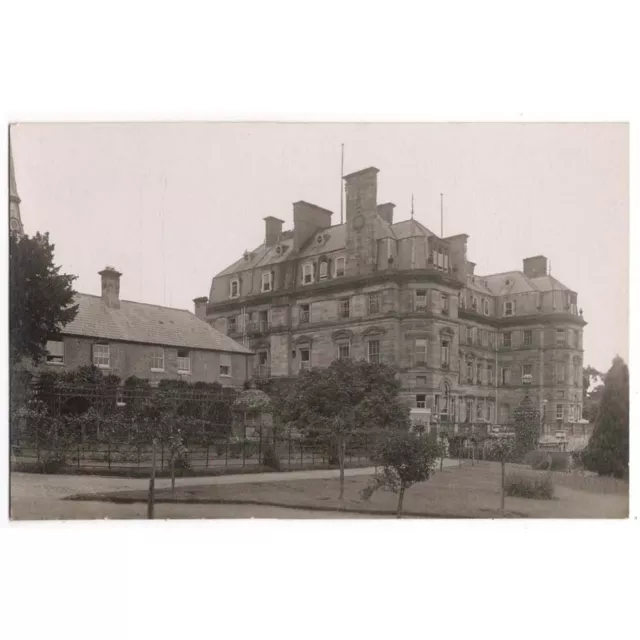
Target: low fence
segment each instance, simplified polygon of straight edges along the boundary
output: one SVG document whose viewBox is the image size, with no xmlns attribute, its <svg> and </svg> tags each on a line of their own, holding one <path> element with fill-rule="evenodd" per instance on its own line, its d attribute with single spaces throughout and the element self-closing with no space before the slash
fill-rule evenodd
<svg viewBox="0 0 640 640">
<path fill-rule="evenodd" d="M 319 468 L 338 465 L 335 438 L 327 434 L 311 437 L 303 437 L 292 434 L 265 436 L 261 431 L 245 438 L 212 438 L 202 437 L 184 442 L 184 448 L 173 449 L 174 465 L 178 473 L 208 474 L 267 466 L 276 466 L 284 470 Z M 33 468 L 61 472 L 65 470 L 78 472 L 147 474 L 152 465 L 153 447 L 151 442 L 112 441 L 104 442 L 89 441 L 78 438 L 57 446 L 37 441 L 14 441 L 11 445 L 11 461 L 15 468 Z M 351 466 L 366 466 L 372 463 L 377 434 L 356 433 L 348 436 L 345 452 L 345 464 Z M 156 445 L 156 471 L 170 471 L 172 457 L 172 447 L 169 439 L 159 438 Z"/>
</svg>

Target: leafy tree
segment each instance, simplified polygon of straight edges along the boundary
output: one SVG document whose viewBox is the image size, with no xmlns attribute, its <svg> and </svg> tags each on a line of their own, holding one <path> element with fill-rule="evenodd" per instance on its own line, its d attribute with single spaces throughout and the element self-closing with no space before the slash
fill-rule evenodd
<svg viewBox="0 0 640 640">
<path fill-rule="evenodd" d="M 540 434 L 541 420 L 540 413 L 534 406 L 527 395 L 514 412 L 515 448 L 515 455 L 522 456 L 536 448 L 539 440 Z"/>
<path fill-rule="evenodd" d="M 327 369 L 314 369 L 301 373 L 292 385 L 291 390 L 276 406 L 277 416 L 282 423 L 291 424 L 305 435 L 327 435 L 340 467 L 340 500 L 344 494 L 344 464 L 347 441 L 370 432 L 398 428 L 409 428 L 409 411 L 399 399 L 400 384 L 397 379 L 395 369 L 387 365 L 343 360 L 336 360 Z"/>
<path fill-rule="evenodd" d="M 36 365 L 46 356 L 46 344 L 49 339 L 59 337 L 61 328 L 73 320 L 77 313 L 78 306 L 73 304 L 74 291 L 71 285 L 77 276 L 60 274 L 60 267 L 54 264 L 54 245 L 50 244 L 48 232 L 43 235 L 38 233 L 34 237 L 24 236 L 20 238 L 13 234 L 9 237 L 10 277 L 9 295 L 10 299 L 10 352 L 11 362 L 15 364 L 26 358 L 30 358 Z"/>
<path fill-rule="evenodd" d="M 375 460 L 382 468 L 363 491 L 362 495 L 366 500 L 379 488 L 390 490 L 398 494 L 398 501 L 396 515 L 399 519 L 402 514 L 403 502 L 405 491 L 414 484 L 428 480 L 435 468 L 437 460 L 440 456 L 440 447 L 426 436 L 403 430 L 388 433 L 378 444 Z"/>
<path fill-rule="evenodd" d="M 604 385 L 600 382 L 604 379 L 605 375 L 591 366 L 588 366 L 583 369 L 583 412 L 582 417 L 590 422 L 594 422 L 596 418 L 598 409 L 604 389 Z M 601 383 L 590 391 L 589 389 L 593 382 L 599 382 Z"/>
<path fill-rule="evenodd" d="M 596 419 L 594 430 L 582 459 L 586 468 L 601 475 L 612 475 L 619 478 L 626 477 L 628 473 L 629 455 L 629 372 L 627 366 L 620 356 L 616 356 L 609 371 L 606 376 L 603 392 Z"/>
</svg>

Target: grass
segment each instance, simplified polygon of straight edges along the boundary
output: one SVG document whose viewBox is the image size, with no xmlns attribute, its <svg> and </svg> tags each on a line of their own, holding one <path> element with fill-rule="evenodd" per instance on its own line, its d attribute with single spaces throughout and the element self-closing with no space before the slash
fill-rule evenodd
<svg viewBox="0 0 640 640">
<path fill-rule="evenodd" d="M 395 513 L 397 495 L 383 490 L 376 492 L 368 503 L 361 499 L 360 492 L 370 479 L 364 475 L 345 478 L 345 499 L 342 503 L 337 499 L 339 488 L 338 480 L 308 480 L 250 483 L 231 485 L 196 485 L 177 488 L 175 493 L 164 489 L 156 492 L 156 503 L 225 504 L 266 505 L 328 511 L 346 511 L 384 515 Z M 408 490 L 404 502 L 404 513 L 417 517 L 482 518 L 500 517 L 500 464 L 491 462 L 481 462 L 473 466 L 467 463 L 460 467 L 452 467 L 436 472 L 431 479 Z M 570 480 L 557 481 L 554 473 L 555 499 L 543 500 L 507 497 L 504 517 L 558 518 L 623 518 L 628 516 L 628 488 L 625 493 L 622 487 L 605 491 L 593 480 L 589 486 L 573 487 Z M 99 495 L 75 496 L 71 499 L 102 500 L 113 502 L 132 503 L 146 500 L 146 491 L 126 491 Z M 533 477 L 543 477 L 547 474 L 516 465 L 508 465 L 508 469 Z"/>
</svg>

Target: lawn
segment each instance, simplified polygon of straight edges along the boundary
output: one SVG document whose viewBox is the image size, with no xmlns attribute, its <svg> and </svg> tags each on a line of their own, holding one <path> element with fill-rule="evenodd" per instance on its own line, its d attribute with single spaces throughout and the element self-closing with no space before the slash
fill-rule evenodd
<svg viewBox="0 0 640 640">
<path fill-rule="evenodd" d="M 176 488 L 174 494 L 167 488 L 156 492 L 156 502 L 253 504 L 323 510 L 327 512 L 345 510 L 383 515 L 393 513 L 397 502 L 396 494 L 384 491 L 377 491 L 368 503 L 362 500 L 358 492 L 367 484 L 367 476 L 345 477 L 345 501 L 338 501 L 339 484 L 337 479 L 247 483 L 232 485 L 195 485 Z M 500 467 L 497 463 L 481 462 L 473 466 L 466 461 L 461 467 L 450 467 L 435 473 L 431 479 L 408 490 L 404 499 L 404 510 L 407 515 L 419 517 L 476 518 L 500 517 Z M 602 478 L 586 479 L 565 473 L 552 473 L 555 484 L 555 497 L 551 500 L 536 500 L 506 497 L 505 517 L 556 518 L 628 518 L 628 485 Z M 74 497 L 94 500 L 98 499 L 116 502 L 138 502 L 146 500 L 146 491 L 124 491 L 108 494 Z M 507 472 L 517 472 L 533 475 L 545 474 L 525 467 L 507 465 Z"/>
</svg>

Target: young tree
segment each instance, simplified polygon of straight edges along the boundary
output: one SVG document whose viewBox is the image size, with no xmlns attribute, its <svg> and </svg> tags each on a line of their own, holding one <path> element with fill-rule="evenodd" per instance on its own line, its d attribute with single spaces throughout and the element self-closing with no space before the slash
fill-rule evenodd
<svg viewBox="0 0 640 640">
<path fill-rule="evenodd" d="M 340 469 L 340 499 L 344 494 L 344 475 L 345 453 L 348 439 L 357 435 L 395 428 L 408 428 L 409 411 L 399 400 L 400 385 L 393 368 L 382 364 L 337 360 L 325 369 L 315 369 L 299 374 L 291 390 L 276 407 L 278 420 L 286 424 L 292 424 L 303 433 L 328 437 L 331 450 L 335 453 Z"/>
<path fill-rule="evenodd" d="M 500 510 L 504 513 L 505 499 L 505 477 L 506 463 L 512 460 L 515 452 L 517 450 L 516 441 L 512 436 L 505 438 L 495 438 L 490 441 L 486 448 L 486 454 L 489 459 L 499 461 L 501 465 L 501 487 Z"/>
<path fill-rule="evenodd" d="M 396 515 L 399 519 L 402 515 L 404 492 L 414 484 L 428 480 L 435 468 L 437 460 L 440 455 L 440 447 L 426 436 L 401 430 L 386 435 L 379 444 L 376 454 L 376 461 L 382 468 L 364 490 L 362 495 L 367 499 L 380 487 L 397 493 L 398 497 Z"/>
<path fill-rule="evenodd" d="M 618 355 L 613 361 L 612 366 L 606 376 L 603 392 L 596 419 L 595 427 L 583 457 L 583 461 L 587 469 L 594 471 L 601 475 L 612 475 L 619 478 L 623 478 L 628 474 L 629 454 L 629 374 L 628 367 Z"/>
<path fill-rule="evenodd" d="M 24 358 L 30 358 L 36 365 L 46 356 L 46 344 L 48 340 L 59 336 L 61 328 L 75 318 L 78 306 L 73 304 L 74 293 L 72 284 L 76 276 L 60 274 L 60 268 L 54 264 L 54 245 L 50 244 L 48 233 L 42 235 L 38 233 L 34 237 L 24 236 L 20 238 L 13 234 L 9 237 L 10 277 L 9 293 L 10 299 L 10 355 L 12 364 L 16 364 Z"/>
</svg>

